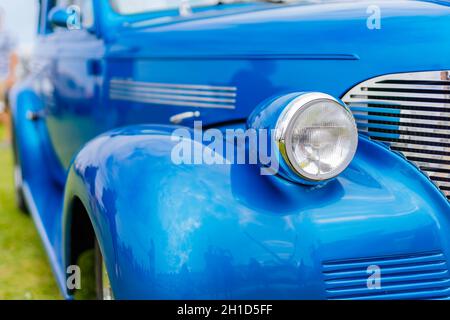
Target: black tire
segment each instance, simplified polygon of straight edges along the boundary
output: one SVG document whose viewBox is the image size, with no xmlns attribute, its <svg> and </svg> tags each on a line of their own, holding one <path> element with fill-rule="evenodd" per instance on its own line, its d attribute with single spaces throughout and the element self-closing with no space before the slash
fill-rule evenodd
<svg viewBox="0 0 450 320">
<path fill-rule="evenodd" d="M 81 254 L 77 260 L 77 264 L 81 270 L 81 288 L 74 292 L 74 296 L 75 300 L 112 300 L 112 293 L 109 284 L 109 279 L 107 273 L 105 273 L 102 254 L 97 241 L 95 241 L 95 248 L 87 250 Z M 105 288 L 106 286 L 109 290 L 109 292 Z"/>
<path fill-rule="evenodd" d="M 15 200 L 17 208 L 24 214 L 29 215 L 29 210 L 25 198 L 23 188 L 23 179 L 19 156 L 18 151 L 18 147 L 14 129 L 11 129 L 12 144 L 14 171 L 14 182 Z M 12 120 L 12 128 L 14 127 Z"/>
</svg>

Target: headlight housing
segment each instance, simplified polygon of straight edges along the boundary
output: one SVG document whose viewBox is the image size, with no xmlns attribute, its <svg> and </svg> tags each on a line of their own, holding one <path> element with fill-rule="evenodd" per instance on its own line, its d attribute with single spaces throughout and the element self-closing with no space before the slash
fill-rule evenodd
<svg viewBox="0 0 450 320">
<path fill-rule="evenodd" d="M 308 93 L 296 98 L 287 106 L 278 119 L 275 129 L 275 139 L 282 156 L 291 169 L 302 178 L 312 181 L 321 181 L 334 178 L 347 168 L 353 158 L 357 148 L 358 138 L 358 133 L 355 121 L 352 114 L 344 104 L 331 96 L 321 93 Z"/>
<path fill-rule="evenodd" d="M 332 179 L 337 176 L 348 167 L 356 152 L 358 141 L 358 132 L 355 120 L 351 112 L 343 102 L 327 94 L 313 92 L 315 93 L 294 93 L 271 100 L 258 111 L 259 115 L 251 117 L 250 121 L 253 127 L 264 126 L 273 130 L 272 139 L 275 151 L 279 153 L 280 174 L 292 180 L 308 184 L 315 184 Z"/>
</svg>

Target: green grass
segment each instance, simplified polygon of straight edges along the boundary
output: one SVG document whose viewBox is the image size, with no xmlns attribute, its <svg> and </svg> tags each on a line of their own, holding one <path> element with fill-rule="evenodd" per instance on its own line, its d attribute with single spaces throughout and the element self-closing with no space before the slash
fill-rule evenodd
<svg viewBox="0 0 450 320">
<path fill-rule="evenodd" d="M 31 217 L 25 215 L 18 210 L 15 205 L 13 186 L 13 161 L 11 151 L 9 147 L 4 141 L 5 131 L 4 127 L 0 123 L 0 300 L 9 299 L 21 300 L 22 299 L 61 299 L 59 292 L 44 250 L 39 237 L 32 221 Z"/>
</svg>

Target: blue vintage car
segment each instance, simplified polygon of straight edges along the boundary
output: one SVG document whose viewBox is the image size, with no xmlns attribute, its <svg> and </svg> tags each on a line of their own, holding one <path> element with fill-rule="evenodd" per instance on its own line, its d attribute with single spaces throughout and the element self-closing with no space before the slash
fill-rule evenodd
<svg viewBox="0 0 450 320">
<path fill-rule="evenodd" d="M 450 31 L 450 7 L 448 1 L 313 1 L 123 0 L 41 0 L 38 41 L 30 75 L 13 89 L 11 99 L 14 127 L 15 172 L 18 206 L 31 214 L 42 238 L 61 291 L 66 298 L 167 299 L 419 299 L 450 297 Z M 278 168 L 274 172 L 260 156 L 255 163 L 237 163 L 222 150 L 210 148 L 209 142 L 193 138 L 199 131 L 197 124 L 219 136 L 228 132 L 255 130 L 257 141 L 265 141 Z M 172 152 L 181 144 L 216 156 L 222 163 L 174 161 Z M 223 141 L 252 154 L 251 139 Z M 81 288 L 74 277 L 81 271 Z"/>
</svg>

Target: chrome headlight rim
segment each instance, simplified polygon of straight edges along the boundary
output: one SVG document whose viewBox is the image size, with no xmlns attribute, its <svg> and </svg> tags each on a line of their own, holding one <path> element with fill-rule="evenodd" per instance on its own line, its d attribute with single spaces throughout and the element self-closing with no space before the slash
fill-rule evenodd
<svg viewBox="0 0 450 320">
<path fill-rule="evenodd" d="M 349 165 L 353 159 L 357 149 L 358 141 L 358 132 L 356 122 L 351 111 L 346 104 L 332 96 L 321 92 L 304 93 L 292 100 L 284 109 L 279 116 L 275 126 L 275 144 L 281 157 L 281 164 L 285 163 L 289 169 L 287 171 L 290 178 L 294 180 L 309 184 L 318 184 L 326 182 L 335 178 L 343 172 Z M 352 144 L 354 146 L 346 160 L 339 166 L 339 170 L 332 171 L 327 174 L 323 174 L 318 178 L 305 172 L 294 159 L 293 151 L 291 140 L 293 130 L 291 129 L 295 124 L 295 119 L 312 106 L 323 101 L 330 101 L 342 107 L 343 109 L 353 121 L 352 122 L 354 134 Z"/>
</svg>

